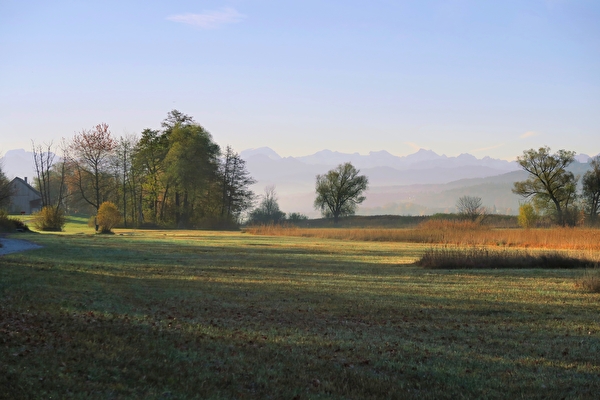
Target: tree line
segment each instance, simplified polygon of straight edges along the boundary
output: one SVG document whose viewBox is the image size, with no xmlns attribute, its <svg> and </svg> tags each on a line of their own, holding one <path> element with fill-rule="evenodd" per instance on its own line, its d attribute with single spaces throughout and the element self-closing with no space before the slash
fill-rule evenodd
<svg viewBox="0 0 600 400">
<path fill-rule="evenodd" d="M 42 195 L 43 215 L 47 223 L 47 230 L 60 229 L 65 220 L 60 217 L 66 213 L 96 215 L 104 202 L 110 202 L 119 210 L 124 226 L 163 226 L 183 228 L 225 228 L 237 226 L 246 212 L 250 223 L 277 223 L 287 220 L 297 222 L 308 218 L 298 212 L 287 215 L 279 209 L 275 187 L 267 187 L 257 207 L 252 209 L 258 197 L 249 188 L 255 181 L 246 169 L 245 161 L 229 145 L 222 149 L 207 131 L 191 117 L 173 109 L 161 123 L 161 129 L 144 129 L 139 138 L 133 136 L 114 138 L 107 124 L 100 124 L 91 129 L 78 132 L 69 140 L 63 139 L 59 146 L 33 144 L 34 163 L 36 176 L 33 182 Z M 514 183 L 513 192 L 523 197 L 525 201 L 520 208 L 519 223 L 527 227 L 542 216 L 562 226 L 575 226 L 585 221 L 597 225 L 600 211 L 600 155 L 590 160 L 590 167 L 581 180 L 566 168 L 575 160 L 575 152 L 563 150 L 554 153 L 547 147 L 526 150 L 516 159 L 522 169 L 529 173 L 527 180 Z M 314 207 L 325 217 L 338 221 L 340 217 L 352 215 L 365 199 L 364 193 L 368 187 L 368 179 L 350 163 L 344 163 L 322 175 L 316 175 Z M 459 213 L 477 219 L 485 209 L 477 197 L 463 196 L 456 202 Z M 0 168 L 0 206 L 10 195 L 8 181 Z M 61 153 L 60 161 L 55 161 L 57 148 Z"/>
<path fill-rule="evenodd" d="M 575 152 L 563 150 L 552 153 L 549 147 L 545 146 L 538 149 L 530 149 L 525 151 L 516 159 L 521 168 L 529 174 L 528 179 L 514 183 L 512 192 L 522 197 L 525 201 L 519 206 L 518 224 L 526 228 L 532 227 L 542 218 L 549 222 L 563 226 L 574 226 L 583 224 L 596 225 L 600 211 L 600 155 L 589 160 L 590 168 L 584 175 L 579 185 L 580 176 L 576 176 L 566 168 L 575 161 Z M 459 215 L 474 221 L 483 219 L 488 211 L 483 205 L 481 197 L 473 196 L 462 196 L 457 200 L 456 205 Z"/>
<path fill-rule="evenodd" d="M 121 212 L 124 226 L 166 226 L 184 228 L 226 228 L 238 224 L 241 214 L 253 206 L 254 194 L 249 188 L 255 181 L 247 171 L 244 160 L 229 145 L 223 149 L 214 142 L 212 135 L 191 117 L 173 109 L 161 123 L 161 129 L 144 129 L 139 137 L 114 137 L 107 124 L 99 124 L 91 129 L 78 132 L 69 140 L 64 140 L 58 147 L 62 155 L 61 160 L 54 163 L 54 145 L 33 145 L 34 161 L 37 176 L 34 181 L 41 194 L 44 209 L 50 209 L 57 213 L 73 213 L 96 214 L 104 202 L 114 203 Z"/>
</svg>

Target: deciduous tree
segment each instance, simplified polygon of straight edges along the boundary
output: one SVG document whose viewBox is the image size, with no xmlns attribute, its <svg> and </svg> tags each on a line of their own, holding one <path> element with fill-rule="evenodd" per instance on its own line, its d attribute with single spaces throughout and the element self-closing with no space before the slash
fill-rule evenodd
<svg viewBox="0 0 600 400">
<path fill-rule="evenodd" d="M 341 216 L 345 216 L 354 214 L 358 205 L 366 199 L 362 194 L 368 188 L 368 178 L 363 175 L 358 175 L 360 171 L 355 168 L 351 163 L 340 164 L 340 165 L 326 174 L 316 176 L 316 192 L 317 196 L 314 202 L 314 206 L 326 217 L 333 217 L 336 224 Z"/>
<path fill-rule="evenodd" d="M 475 196 L 470 196 L 466 195 L 459 198 L 456 203 L 456 207 L 459 214 L 460 215 L 473 221 L 477 220 L 480 216 L 484 215 L 486 210 L 482 203 L 481 197 Z"/>
<path fill-rule="evenodd" d="M 538 219 L 538 216 L 532 204 L 528 203 L 523 203 L 525 204 L 521 204 L 519 208 L 518 223 L 521 227 L 528 229 L 534 226 Z"/>
<path fill-rule="evenodd" d="M 549 147 L 542 147 L 537 150 L 533 149 L 524 151 L 522 156 L 517 157 L 517 161 L 522 168 L 529 173 L 529 178 L 524 181 L 514 183 L 513 192 L 527 199 L 533 198 L 537 205 L 551 204 L 555 212 L 556 222 L 564 226 L 569 221 L 568 213 L 576 198 L 576 189 L 577 179 L 572 172 L 566 170 L 566 167 L 574 161 L 575 153 L 571 151 L 561 150 L 551 155 Z"/>
<path fill-rule="evenodd" d="M 103 201 L 107 200 L 114 187 L 114 183 L 110 171 L 110 160 L 118 143 L 112 138 L 108 124 L 102 123 L 90 130 L 83 130 L 75 135 L 71 144 L 72 164 L 75 169 L 74 173 L 75 183 L 79 193 L 83 199 L 97 210 L 98 210 Z"/>
<path fill-rule="evenodd" d="M 55 154 L 52 148 L 52 141 L 48 144 L 44 143 L 44 145 L 38 144 L 32 141 L 32 147 L 34 162 L 34 166 L 36 174 L 35 182 L 38 190 L 40 192 L 42 199 L 42 208 L 51 205 L 51 186 L 50 184 L 51 180 L 50 175 L 51 169 L 54 164 Z"/>
<path fill-rule="evenodd" d="M 164 161 L 166 173 L 174 188 L 175 206 L 175 222 L 178 227 L 189 227 L 193 220 L 204 216 L 204 208 L 199 203 L 210 197 L 211 183 L 216 181 L 218 174 L 218 156 L 220 152 L 219 146 L 213 142 L 212 137 L 202 126 L 196 124 L 192 125 L 186 125 L 176 124 L 169 136 L 169 149 Z"/>
<path fill-rule="evenodd" d="M 267 186 L 264 191 L 264 193 L 258 207 L 251 212 L 249 218 L 249 223 L 254 224 L 275 224 L 280 222 L 285 219 L 285 213 L 281 211 L 278 202 L 278 198 L 276 193 L 275 186 Z"/>
<path fill-rule="evenodd" d="M 593 223 L 597 222 L 600 211 L 600 154 L 590 161 L 591 170 L 587 171 L 584 175 L 582 181 L 583 186 L 582 191 L 582 196 L 586 214 L 588 215 L 589 220 Z"/>
<path fill-rule="evenodd" d="M 65 224 L 65 208 L 64 201 L 67 189 L 65 180 L 67 176 L 67 164 L 64 159 L 67 159 L 68 146 L 64 139 L 59 147 L 62 152 L 62 160 L 55 162 L 56 155 L 52 144 L 37 145 L 32 141 L 32 145 L 36 177 L 35 182 L 42 196 L 42 208 L 36 216 L 36 227 L 41 230 L 50 231 L 62 231 Z"/>
<path fill-rule="evenodd" d="M 140 221 L 146 218 L 155 224 L 164 218 L 164 204 L 168 193 L 169 185 L 168 181 L 165 177 L 165 169 L 164 160 L 169 148 L 169 143 L 167 137 L 157 130 L 145 129 L 142 133 L 134 151 L 133 161 L 134 169 L 140 174 L 140 182 L 142 191 L 138 205 L 140 214 L 146 214 L 148 215 L 139 217 Z"/>
</svg>

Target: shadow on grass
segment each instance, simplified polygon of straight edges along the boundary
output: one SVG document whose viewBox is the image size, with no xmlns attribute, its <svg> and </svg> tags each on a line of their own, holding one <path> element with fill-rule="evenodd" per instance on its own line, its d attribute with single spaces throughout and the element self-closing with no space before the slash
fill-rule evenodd
<svg viewBox="0 0 600 400">
<path fill-rule="evenodd" d="M 592 398 L 600 389 L 600 368 L 597 358 L 600 328 L 590 317 L 597 308 L 584 304 L 574 313 L 573 304 L 559 304 L 554 295 L 551 303 L 518 301 L 506 293 L 501 301 L 486 293 L 499 289 L 493 283 L 511 281 L 511 276 L 489 280 L 488 274 L 474 275 L 461 287 L 462 277 L 441 274 L 433 276 L 414 268 L 389 268 L 394 265 L 363 257 L 361 248 L 292 248 L 248 246 L 214 241 L 219 246 L 153 242 L 146 246 L 139 240 L 124 242 L 89 238 L 54 242 L 54 247 L 0 259 L 0 329 L 3 341 L 0 354 L 0 385 L 16 397 L 60 397 L 69 392 L 92 397 L 166 397 L 343 398 L 568 397 Z"/>
<path fill-rule="evenodd" d="M 573 368 L 573 363 L 590 364 L 594 358 L 580 359 L 578 354 L 539 354 L 547 349 L 523 345 L 519 354 L 512 351 L 503 356 L 485 351 L 485 346 L 432 340 L 425 325 L 420 326 L 421 338 L 413 336 L 411 327 L 372 331 L 368 328 L 338 321 L 334 328 L 319 327 L 319 321 L 305 321 L 305 328 L 283 325 L 276 319 L 269 323 L 230 324 L 236 317 L 220 314 L 218 308 L 211 308 L 205 317 L 214 319 L 199 322 L 167 314 L 162 316 L 133 316 L 115 313 L 29 310 L 18 312 L 1 308 L 0 328 L 7 334 L 0 367 L 0 385 L 14 397 L 33 395 L 58 396 L 68 392 L 98 397 L 142 396 L 193 397 L 267 397 L 286 398 L 299 397 L 389 398 L 501 397 L 519 395 L 529 398 L 566 397 L 592 398 L 600 388 L 597 371 Z M 459 336 L 458 332 L 447 331 L 444 335 Z M 576 335 L 569 340 L 575 342 L 583 338 Z M 479 337 L 484 343 L 493 339 Z"/>
</svg>

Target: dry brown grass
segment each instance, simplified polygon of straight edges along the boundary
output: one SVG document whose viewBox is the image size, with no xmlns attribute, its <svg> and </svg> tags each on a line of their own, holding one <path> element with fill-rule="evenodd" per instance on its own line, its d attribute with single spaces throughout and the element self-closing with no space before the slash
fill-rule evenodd
<svg viewBox="0 0 600 400">
<path fill-rule="evenodd" d="M 467 221 L 430 220 L 415 228 L 409 229 L 349 228 L 340 229 L 332 228 L 306 228 L 279 226 L 262 226 L 247 228 L 246 232 L 257 235 L 286 236 L 293 236 L 365 241 L 379 241 L 423 243 L 465 246 L 492 246 L 589 251 L 600 251 L 600 230 L 589 228 L 561 228 L 537 229 L 494 229 Z"/>
</svg>

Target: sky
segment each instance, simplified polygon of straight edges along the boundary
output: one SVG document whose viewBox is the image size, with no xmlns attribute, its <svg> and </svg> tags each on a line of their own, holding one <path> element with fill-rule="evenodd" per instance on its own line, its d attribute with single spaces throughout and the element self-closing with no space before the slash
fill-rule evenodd
<svg viewBox="0 0 600 400">
<path fill-rule="evenodd" d="M 401 156 L 423 148 L 453 157 L 462 153 L 512 160 L 526 149 L 544 146 L 594 155 L 600 153 L 600 2 L 577 0 L 431 1 L 353 0 L 109 1 L 48 1 L 0 0 L 0 154 L 15 148 L 31 149 L 31 143 L 54 143 L 105 121 L 115 137 L 138 134 L 145 128 L 156 128 L 173 108 L 194 117 L 222 147 L 229 144 L 237 151 L 268 146 L 283 156 L 302 156 L 324 149 L 361 154 L 382 150 Z"/>
</svg>

